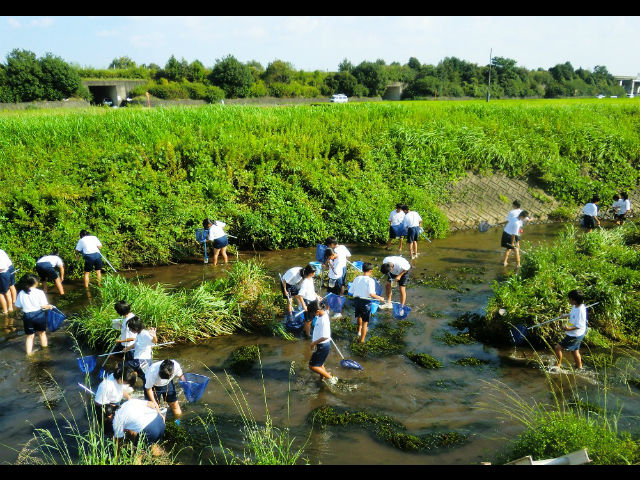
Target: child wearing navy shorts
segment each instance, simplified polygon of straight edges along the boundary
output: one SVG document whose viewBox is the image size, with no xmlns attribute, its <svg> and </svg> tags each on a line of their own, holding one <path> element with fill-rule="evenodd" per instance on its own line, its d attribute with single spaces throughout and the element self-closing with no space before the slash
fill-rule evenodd
<svg viewBox="0 0 640 480">
<path fill-rule="evenodd" d="M 25 280 L 25 287 L 17 294 L 16 307 L 23 309 L 24 319 L 24 329 L 26 337 L 25 346 L 27 355 L 31 355 L 33 347 L 33 343 L 36 331 L 38 333 L 41 345 L 45 349 L 48 345 L 48 340 L 46 334 L 47 325 L 46 318 L 46 310 L 50 310 L 54 307 L 49 304 L 43 291 L 37 288 L 38 281 L 35 277 L 30 275 Z"/>
<path fill-rule="evenodd" d="M 316 323 L 313 332 L 312 341 L 310 345 L 312 353 L 309 363 L 310 370 L 320 375 L 322 379 L 326 379 L 332 385 L 336 383 L 338 379 L 325 369 L 325 363 L 331 348 L 331 336 L 330 321 L 328 313 L 329 311 L 326 305 L 322 302 L 316 312 Z"/>
<path fill-rule="evenodd" d="M 367 261 L 362 267 L 363 274 L 355 278 L 352 285 L 355 308 L 355 314 L 358 324 L 358 330 L 357 335 L 360 336 L 360 344 L 365 342 L 371 310 L 371 299 L 376 299 L 384 302 L 384 298 L 375 293 L 375 282 L 372 277 L 373 265 Z"/>
<path fill-rule="evenodd" d="M 579 349 L 587 331 L 587 312 L 582 292 L 577 290 L 573 290 L 568 293 L 568 298 L 570 303 L 573 307 L 569 314 L 564 314 L 561 318 L 569 318 L 570 324 L 563 327 L 566 332 L 564 339 L 553 347 L 558 361 L 556 366 L 560 369 L 562 361 L 562 349 L 567 350 L 571 352 L 577 369 L 582 369 L 582 362 Z"/>
</svg>

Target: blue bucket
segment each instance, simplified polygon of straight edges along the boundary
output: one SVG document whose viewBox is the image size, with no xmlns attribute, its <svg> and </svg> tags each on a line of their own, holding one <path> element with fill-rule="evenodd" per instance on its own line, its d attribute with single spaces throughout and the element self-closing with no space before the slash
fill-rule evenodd
<svg viewBox="0 0 640 480">
<path fill-rule="evenodd" d="M 66 317 L 61 311 L 54 307 L 54 308 L 46 311 L 46 317 L 47 329 L 51 332 L 55 332 L 60 328 Z"/>
<path fill-rule="evenodd" d="M 324 257 L 326 249 L 328 248 L 326 245 L 322 244 L 317 244 L 316 249 L 316 260 L 319 262 L 324 263 L 325 259 Z"/>
<path fill-rule="evenodd" d="M 376 300 L 372 300 L 370 303 L 370 313 L 371 315 L 375 315 L 377 312 L 380 305 L 380 302 Z"/>
<path fill-rule="evenodd" d="M 393 303 L 393 313 L 395 318 L 401 320 L 407 318 L 411 310 L 411 308 L 405 305 L 403 307 L 401 304 L 397 303 Z"/>
<path fill-rule="evenodd" d="M 180 386 L 182 387 L 187 401 L 191 403 L 195 402 L 201 398 L 209 382 L 209 378 L 207 376 L 190 373 L 185 373 L 184 375 L 186 382 L 179 381 Z"/>
</svg>

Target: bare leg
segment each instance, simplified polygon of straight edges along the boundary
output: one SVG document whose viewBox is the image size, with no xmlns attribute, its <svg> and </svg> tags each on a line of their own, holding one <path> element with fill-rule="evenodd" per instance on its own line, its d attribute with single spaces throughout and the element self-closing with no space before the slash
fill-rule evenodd
<svg viewBox="0 0 640 480">
<path fill-rule="evenodd" d="M 218 258 L 220 253 L 220 249 L 214 248 L 214 266 L 216 266 L 218 261 Z"/>
<path fill-rule="evenodd" d="M 101 286 L 102 277 L 102 273 L 101 270 L 96 270 L 98 286 Z"/>
<path fill-rule="evenodd" d="M 311 321 L 305 321 L 304 324 L 303 328 L 304 332 L 307 337 L 307 338 L 311 336 L 310 331 L 311 325 Z"/>
<path fill-rule="evenodd" d="M 41 347 L 45 348 L 48 347 L 48 339 L 46 333 L 46 331 L 41 331 L 43 332 L 38 332 L 39 339 L 41 344 Z"/>
<path fill-rule="evenodd" d="M 180 407 L 178 401 L 174 401 L 176 402 L 168 402 L 169 405 L 175 417 L 180 417 L 182 414 L 181 408 Z"/>
<path fill-rule="evenodd" d="M 8 308 L 7 306 L 6 295 L 0 295 L 0 307 L 1 307 L 3 312 L 5 315 L 8 314 Z"/>
<path fill-rule="evenodd" d="M 325 369 L 324 365 L 318 367 L 310 366 L 309 369 L 319 374 L 324 378 L 330 379 L 333 376 Z"/>
<path fill-rule="evenodd" d="M 5 293 L 6 304 L 7 302 L 7 308 L 8 312 L 13 312 L 13 304 L 12 297 L 10 291 L 7 291 L 6 295 Z"/>
<path fill-rule="evenodd" d="M 221 253 L 224 260 L 224 263 L 227 264 L 228 262 L 227 252 L 227 248 L 226 246 L 221 249 Z"/>
<path fill-rule="evenodd" d="M 361 318 L 359 317 L 357 318 L 358 324 L 357 336 L 359 336 L 361 335 L 362 327 L 362 323 L 363 323 Z"/>
<path fill-rule="evenodd" d="M 10 291 L 12 298 L 12 304 L 15 304 L 17 297 L 17 293 L 15 285 L 11 285 L 13 286 L 10 286 Z"/>
<path fill-rule="evenodd" d="M 515 249 L 515 254 L 516 258 L 517 266 L 520 267 L 520 252 L 519 247 Z"/>
<path fill-rule="evenodd" d="M 403 241 L 404 237 L 400 237 L 399 242 L 399 251 L 401 251 L 403 246 Z"/>
<path fill-rule="evenodd" d="M 48 281 L 46 280 L 42 282 L 42 289 L 46 294 L 48 291 Z"/>
<path fill-rule="evenodd" d="M 31 334 L 26 336 L 25 343 L 26 354 L 31 356 L 33 348 L 34 334 Z"/>
<path fill-rule="evenodd" d="M 507 248 L 505 252 L 504 260 L 503 261 L 503 265 L 506 266 L 508 265 L 508 259 L 510 255 L 511 249 Z"/>
<path fill-rule="evenodd" d="M 577 370 L 582 368 L 582 364 L 581 355 L 579 351 L 580 350 L 576 350 L 571 352 L 573 356 Z"/>
<path fill-rule="evenodd" d="M 90 272 L 85 272 L 84 275 L 84 286 L 87 290 L 89 287 Z"/>
<path fill-rule="evenodd" d="M 360 343 L 365 343 L 365 340 L 368 328 L 368 322 L 362 322 L 362 327 L 361 334 Z"/>
<path fill-rule="evenodd" d="M 392 293 L 391 282 L 387 282 L 385 285 L 385 290 L 387 299 L 387 303 L 390 303 L 391 301 Z"/>
<path fill-rule="evenodd" d="M 559 344 L 556 344 L 554 347 L 555 354 L 558 360 L 556 365 L 559 369 L 561 367 L 562 359 L 563 353 L 562 355 L 562 350 Z"/>
<path fill-rule="evenodd" d="M 416 240 L 414 243 L 414 250 L 416 257 L 418 254 L 418 243 Z"/>
<path fill-rule="evenodd" d="M 54 282 L 57 288 L 60 295 L 64 295 L 64 290 L 61 279 L 60 281 L 60 278 L 56 278 Z"/>
<path fill-rule="evenodd" d="M 406 301 L 406 287 L 404 286 L 399 286 L 400 295 L 401 299 L 401 304 L 404 305 Z"/>
</svg>

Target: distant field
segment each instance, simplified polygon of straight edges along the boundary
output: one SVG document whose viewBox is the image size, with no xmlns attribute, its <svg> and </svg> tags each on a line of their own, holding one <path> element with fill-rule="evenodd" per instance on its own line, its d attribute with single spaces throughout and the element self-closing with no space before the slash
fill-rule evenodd
<svg viewBox="0 0 640 480">
<path fill-rule="evenodd" d="M 444 102 L 426 101 L 277 106 L 215 105 L 192 107 L 12 111 L 0 113 L 0 248 L 7 250 L 16 263 L 26 265 L 55 246 L 69 258 L 80 228 L 89 228 L 100 237 L 115 264 L 157 264 L 180 259 L 194 251 L 193 230 L 205 216 L 225 218 L 244 248 L 281 248 L 311 245 L 330 233 L 347 242 L 379 242 L 386 239 L 388 213 L 397 201 L 406 201 L 422 214 L 428 231 L 441 236 L 447 232 L 447 221 L 434 205 L 443 199 L 446 185 L 472 171 L 483 173 L 500 171 L 514 177 L 529 177 L 561 201 L 581 203 L 596 191 L 607 199 L 617 190 L 637 186 L 640 154 L 640 99 L 593 99 L 464 101 Z"/>
</svg>

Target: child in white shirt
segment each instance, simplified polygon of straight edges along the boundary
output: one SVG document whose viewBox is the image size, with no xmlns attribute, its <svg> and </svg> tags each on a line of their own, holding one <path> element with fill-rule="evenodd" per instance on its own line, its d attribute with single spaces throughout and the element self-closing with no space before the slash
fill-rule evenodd
<svg viewBox="0 0 640 480">
<path fill-rule="evenodd" d="M 125 363 L 134 370 L 142 380 L 144 384 L 146 380 L 145 372 L 151 364 L 152 356 L 152 348 L 153 344 L 157 343 L 156 328 L 151 328 L 145 329 L 143 324 L 139 317 L 134 316 L 128 320 L 127 325 L 130 331 L 136 334 L 136 338 L 133 345 L 126 348 L 122 351 L 127 352 L 133 349 L 133 360 L 129 360 Z"/>
<path fill-rule="evenodd" d="M 92 235 L 86 230 L 82 230 L 80 233 L 80 238 L 75 248 L 77 258 L 79 252 L 81 252 L 84 260 L 84 284 L 85 288 L 89 287 L 90 272 L 95 269 L 97 277 L 97 281 L 99 286 L 101 285 L 101 275 L 103 267 L 102 262 L 102 257 L 100 253 L 100 249 L 102 245 L 100 241 L 97 237 Z"/>
<path fill-rule="evenodd" d="M 508 266 L 508 259 L 512 250 L 515 251 L 517 267 L 520 267 L 520 253 L 519 249 L 520 231 L 523 225 L 524 221 L 528 216 L 528 212 L 522 210 L 517 218 L 510 217 L 510 219 L 504 229 L 501 240 L 501 246 L 506 249 L 503 261 L 504 266 Z"/>
<path fill-rule="evenodd" d="M 225 264 L 228 264 L 227 250 L 228 242 L 228 238 L 223 229 L 226 225 L 226 223 L 219 221 L 212 222 L 208 218 L 203 221 L 203 227 L 209 231 L 208 236 L 208 240 L 213 242 L 214 252 L 214 266 L 217 265 L 219 254 L 221 253 Z"/>
<path fill-rule="evenodd" d="M 316 322 L 313 333 L 312 341 L 310 346 L 312 353 L 309 363 L 310 370 L 319 374 L 321 378 L 326 379 L 330 384 L 334 384 L 339 380 L 326 370 L 324 365 L 331 348 L 331 334 L 330 321 L 326 305 L 322 304 L 316 313 Z"/>
<path fill-rule="evenodd" d="M 46 316 L 46 310 L 50 310 L 54 307 L 48 303 L 45 293 L 41 290 L 37 288 L 38 282 L 36 277 L 29 275 L 25 281 L 25 288 L 18 293 L 15 305 L 23 310 L 24 317 L 25 347 L 27 356 L 32 354 L 35 332 L 38 332 L 41 345 L 44 348 L 48 347 L 48 340 L 46 334 L 47 325 Z"/>
<path fill-rule="evenodd" d="M 402 257 L 398 256 L 391 256 L 383 258 L 383 263 L 381 267 L 381 272 L 383 275 L 387 275 L 387 281 L 385 285 L 385 293 L 387 298 L 387 302 L 379 307 L 381 309 L 392 309 L 392 304 L 391 300 L 392 296 L 392 281 L 396 281 L 398 283 L 402 305 L 404 306 L 406 299 L 406 287 L 408 284 L 410 265 L 408 261 Z"/>
<path fill-rule="evenodd" d="M 421 216 L 416 211 L 410 211 L 408 206 L 404 205 L 403 209 L 405 216 L 402 223 L 407 230 L 407 241 L 409 245 L 410 254 L 412 259 L 416 258 L 418 255 L 418 245 L 417 241 L 419 237 L 422 220 Z"/>
<path fill-rule="evenodd" d="M 313 265 L 307 264 L 302 271 L 302 275 L 303 279 L 299 290 L 296 296 L 296 298 L 305 312 L 304 332 L 307 337 L 310 337 L 311 322 L 318 308 L 319 301 L 323 299 L 316 294 L 313 280 L 316 270 Z"/>
<path fill-rule="evenodd" d="M 52 254 L 39 258 L 36 263 L 35 269 L 39 276 L 43 286 L 43 290 L 47 293 L 47 281 L 54 281 L 60 295 L 64 295 L 64 291 L 62 283 L 64 280 L 64 264 L 62 260 L 58 255 L 57 252 L 53 252 Z M 59 277 L 54 268 L 58 267 L 60 272 Z"/>
<path fill-rule="evenodd" d="M 352 285 L 355 308 L 355 314 L 358 324 L 358 330 L 357 335 L 360 336 L 360 344 L 365 342 L 371 310 L 371 298 L 376 299 L 384 302 L 384 298 L 376 294 L 375 281 L 372 277 L 373 266 L 370 262 L 365 262 L 362 267 L 363 274 L 355 278 Z"/>
<path fill-rule="evenodd" d="M 575 363 L 577 369 L 582 369 L 582 363 L 579 349 L 587 331 L 587 312 L 583 294 L 577 290 L 573 290 L 568 293 L 569 302 L 573 307 L 570 313 L 562 316 L 562 318 L 570 318 L 570 324 L 563 327 L 566 332 L 564 339 L 553 347 L 558 361 L 556 366 L 560 368 L 562 360 L 562 349 L 568 350 L 572 353 Z"/>
<path fill-rule="evenodd" d="M 175 386 L 172 380 L 175 377 L 179 377 L 182 381 L 186 381 L 180 365 L 176 360 L 167 360 L 155 362 L 145 371 L 145 398 L 150 401 L 158 402 L 159 398 L 163 397 L 167 402 L 171 408 L 174 416 L 178 417 L 182 414 L 178 401 Z"/>
<path fill-rule="evenodd" d="M 583 225 L 587 232 L 591 232 L 596 225 L 601 226 L 598 217 L 598 208 L 599 198 L 596 194 L 592 198 L 591 202 L 586 204 L 582 211 L 583 215 Z"/>
<path fill-rule="evenodd" d="M 121 318 L 112 320 L 112 327 L 115 329 L 120 331 L 120 336 L 116 341 L 117 345 L 114 350 L 116 352 L 121 352 L 127 347 L 133 347 L 137 335 L 128 328 L 128 321 L 135 316 L 131 311 L 130 305 L 125 300 L 121 300 L 115 303 L 114 308 Z M 125 360 L 133 360 L 133 350 L 130 350 L 125 353 Z"/>
<path fill-rule="evenodd" d="M 389 239 L 385 248 L 387 250 L 389 250 L 393 239 L 395 238 L 399 238 L 399 251 L 401 251 L 404 237 L 403 232 L 403 222 L 405 215 L 403 209 L 404 205 L 402 203 L 398 203 L 395 210 L 392 211 L 389 216 Z"/>
</svg>

